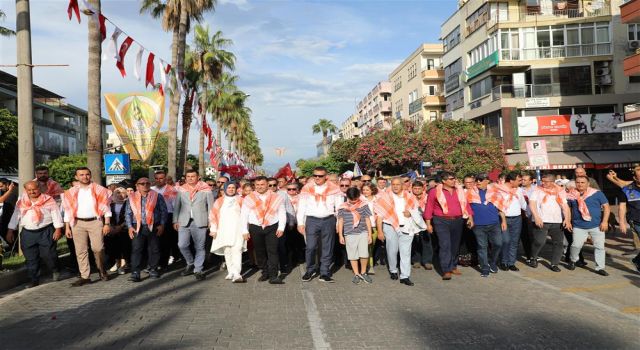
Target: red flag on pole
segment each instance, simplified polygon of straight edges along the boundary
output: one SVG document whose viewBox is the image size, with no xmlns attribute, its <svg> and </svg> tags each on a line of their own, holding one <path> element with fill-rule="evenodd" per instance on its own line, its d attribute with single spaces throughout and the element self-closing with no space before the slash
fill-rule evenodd
<svg viewBox="0 0 640 350">
<path fill-rule="evenodd" d="M 284 167 L 280 168 L 276 174 L 273 177 L 277 179 L 278 178 L 284 177 L 287 181 L 290 181 L 294 176 L 293 172 L 289 163 L 287 163 Z"/>
<path fill-rule="evenodd" d="M 76 16 L 79 23 L 81 23 L 80 13 L 79 8 L 78 1 L 76 0 L 70 0 L 67 12 L 68 12 L 69 20 L 73 19 L 72 18 L 73 13 L 75 13 Z"/>
<path fill-rule="evenodd" d="M 148 59 L 147 61 L 146 74 L 145 87 L 148 87 L 149 84 L 154 85 L 155 85 L 153 74 L 154 72 L 154 62 L 153 64 L 154 59 L 154 55 L 153 53 L 149 53 Z"/>
<path fill-rule="evenodd" d="M 133 42 L 133 37 L 132 39 L 129 35 L 123 42 L 121 45 L 119 50 L 118 57 L 116 65 L 119 70 L 120 70 L 122 77 L 126 77 L 126 71 L 124 65 L 124 60 L 127 52 L 129 48 Z"/>
<path fill-rule="evenodd" d="M 101 14 L 99 16 L 99 27 L 102 39 L 103 42 L 106 38 L 106 27 L 105 20 L 106 22 L 106 17 Z"/>
</svg>

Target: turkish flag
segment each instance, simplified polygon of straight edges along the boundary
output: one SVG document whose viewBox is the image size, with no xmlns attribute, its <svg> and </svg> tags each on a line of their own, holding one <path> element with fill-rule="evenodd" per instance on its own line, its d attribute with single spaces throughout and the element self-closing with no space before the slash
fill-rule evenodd
<svg viewBox="0 0 640 350">
<path fill-rule="evenodd" d="M 132 39 L 129 35 L 123 42 L 121 45 L 119 50 L 118 57 L 116 65 L 119 70 L 120 70 L 122 77 L 126 77 L 126 73 L 124 65 L 124 60 L 127 52 L 133 42 L 133 37 Z"/>
<path fill-rule="evenodd" d="M 287 163 L 284 167 L 280 168 L 276 174 L 273 177 L 277 179 L 278 178 L 284 177 L 287 181 L 290 181 L 294 176 L 293 172 L 289 163 Z"/>
<path fill-rule="evenodd" d="M 77 0 L 70 0 L 67 11 L 68 12 L 69 20 L 71 20 L 73 15 L 74 12 L 76 16 L 79 23 L 81 22 L 79 7 L 78 2 Z"/>
<path fill-rule="evenodd" d="M 149 53 L 148 59 L 147 61 L 146 74 L 145 87 L 147 87 L 150 83 L 152 86 L 155 85 L 153 74 L 154 72 L 154 63 L 153 63 L 155 55 L 153 53 Z"/>
</svg>

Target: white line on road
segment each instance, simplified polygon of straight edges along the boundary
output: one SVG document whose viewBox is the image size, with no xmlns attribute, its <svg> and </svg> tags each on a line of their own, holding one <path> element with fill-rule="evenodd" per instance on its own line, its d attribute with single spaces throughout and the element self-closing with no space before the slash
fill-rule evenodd
<svg viewBox="0 0 640 350">
<path fill-rule="evenodd" d="M 301 290 L 309 324 L 313 342 L 314 344 L 314 349 L 319 350 L 331 350 L 331 346 L 329 342 L 326 341 L 326 336 L 324 332 L 324 326 L 317 307 L 314 296 L 312 291 L 303 286 Z M 299 267 L 301 275 L 306 268 L 302 265 Z"/>
</svg>

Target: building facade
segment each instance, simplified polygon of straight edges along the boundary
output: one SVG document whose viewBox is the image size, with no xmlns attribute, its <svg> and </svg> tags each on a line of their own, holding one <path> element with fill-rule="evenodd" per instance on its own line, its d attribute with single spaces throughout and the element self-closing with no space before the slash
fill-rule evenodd
<svg viewBox="0 0 640 350">
<path fill-rule="evenodd" d="M 350 139 L 355 138 L 360 136 L 360 128 L 358 127 L 359 115 L 358 113 L 354 113 L 347 118 L 343 123 L 340 128 L 339 133 L 339 138 L 344 139 Z"/>
<path fill-rule="evenodd" d="M 615 126 L 624 120 L 624 107 L 640 100 L 640 82 L 625 76 L 621 65 L 628 49 L 628 28 L 620 22 L 620 0 L 537 0 L 517 1 L 469 0 L 460 2 L 458 10 L 442 25 L 443 56 L 446 114 L 448 118 L 473 120 L 484 125 L 486 133 L 502 139 L 509 164 L 528 163 L 526 148 L 528 141 L 544 140 L 548 152 L 549 164 L 537 168 L 569 171 L 578 163 L 590 168 L 602 183 L 604 168 L 621 167 L 630 162 L 640 160 L 640 150 L 618 143 L 621 131 Z"/>
<path fill-rule="evenodd" d="M 86 149 L 88 133 L 88 118 L 87 111 L 66 103 L 63 97 L 33 84 L 33 109 L 34 131 L 35 163 L 40 164 L 45 163 L 60 156 L 81 153 L 86 153 Z M 7 108 L 13 115 L 18 115 L 17 106 L 17 81 L 15 76 L 0 70 L 0 108 Z M 111 124 L 109 120 L 103 119 L 102 127 L 103 139 L 106 140 L 106 126 Z"/>
<path fill-rule="evenodd" d="M 445 102 L 443 93 L 444 73 L 441 62 L 444 47 L 440 44 L 422 44 L 389 75 L 392 91 L 391 95 L 394 121 L 405 120 L 411 121 L 418 125 L 442 118 L 445 107 Z"/>
<path fill-rule="evenodd" d="M 624 73 L 630 80 L 636 81 L 640 81 L 640 0 L 631 0 L 624 3 L 620 6 L 621 17 L 621 22 L 627 25 L 628 33 L 628 54 L 623 63 Z M 620 145 L 631 145 L 640 144 L 640 102 L 625 106 L 625 122 L 617 125 L 621 130 L 622 135 Z"/>
<path fill-rule="evenodd" d="M 376 84 L 372 90 L 357 104 L 357 130 L 358 136 L 365 136 L 371 133 L 375 130 L 390 128 L 392 122 L 391 117 L 391 93 L 392 91 L 390 82 L 383 81 Z"/>
</svg>

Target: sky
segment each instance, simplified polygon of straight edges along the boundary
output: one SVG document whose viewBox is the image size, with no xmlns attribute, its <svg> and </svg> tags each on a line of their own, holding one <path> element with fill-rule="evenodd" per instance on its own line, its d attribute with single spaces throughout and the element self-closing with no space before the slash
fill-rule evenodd
<svg viewBox="0 0 640 350">
<path fill-rule="evenodd" d="M 239 77 L 238 87 L 249 95 L 248 105 L 252 110 L 253 123 L 265 158 L 263 169 L 273 172 L 289 161 L 293 166 L 297 159 L 315 157 L 320 135 L 312 133 L 312 126 L 321 118 L 331 119 L 338 128 L 347 117 L 354 112 L 356 103 L 422 43 L 437 43 L 440 35 L 440 25 L 455 11 L 457 0 L 425 0 L 421 1 L 383 0 L 310 1 L 298 0 L 219 0 L 215 12 L 206 15 L 202 24 L 208 24 L 212 33 L 219 30 L 235 44 L 229 48 L 237 57 L 235 74 Z M 82 24 L 67 19 L 67 0 L 31 0 L 32 54 L 34 64 L 69 64 L 69 67 L 34 68 L 34 83 L 66 97 L 67 102 L 86 110 L 87 104 L 87 17 L 82 15 Z M 159 21 L 139 12 L 140 1 L 126 0 L 102 0 L 102 13 L 121 29 L 165 61 L 170 63 L 171 35 L 162 31 Z M 126 56 L 125 65 L 129 74 L 123 79 L 112 60 L 102 61 L 102 93 L 145 91 L 144 81 L 137 81 L 132 73 L 136 50 L 132 48 Z M 15 38 L 0 38 L 0 64 L 16 64 Z M 15 29 L 15 0 L 0 0 L 0 7 L 8 16 L 0 25 Z M 189 153 L 198 154 L 197 136 L 192 126 Z M 281 147 L 286 149 L 283 156 L 277 156 L 274 149 Z M 107 25 L 107 38 L 111 35 L 114 27 Z M 1 68 L 14 74 L 16 69 Z M 103 117 L 107 117 L 103 102 Z"/>
</svg>

